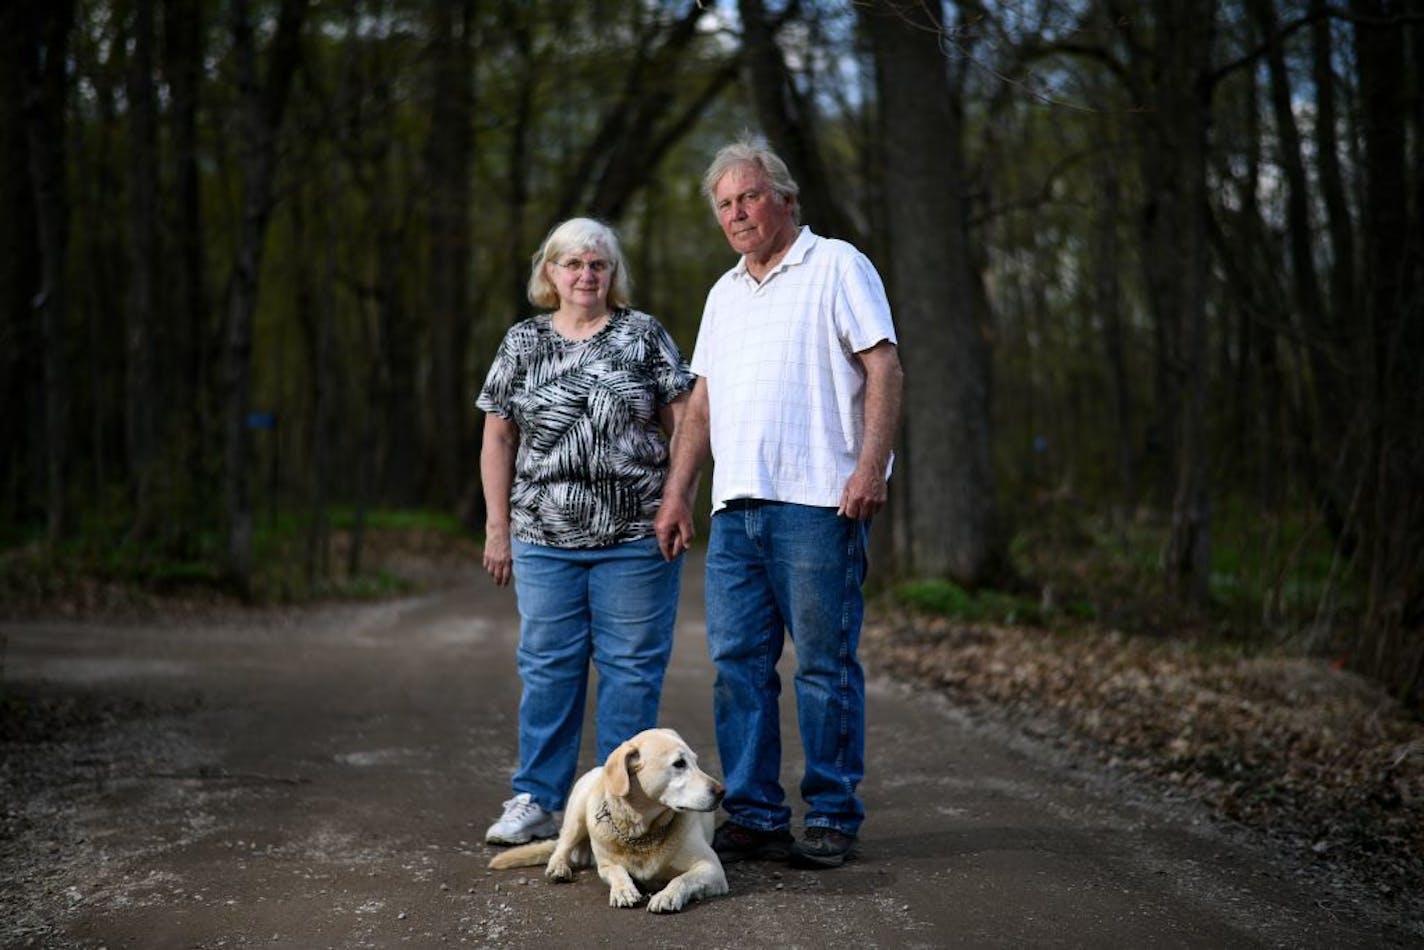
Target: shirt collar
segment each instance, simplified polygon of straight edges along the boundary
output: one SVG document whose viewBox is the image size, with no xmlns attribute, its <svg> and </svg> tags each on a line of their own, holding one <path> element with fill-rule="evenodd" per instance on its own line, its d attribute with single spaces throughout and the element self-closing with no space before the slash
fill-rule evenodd
<svg viewBox="0 0 1424 950">
<path fill-rule="evenodd" d="M 808 226 L 802 224 L 799 228 L 798 237 L 779 262 L 766 276 L 761 283 L 764 283 L 780 272 L 792 266 L 801 264 L 819 238 Z M 750 280 L 747 270 L 745 254 L 733 269 L 732 273 L 736 278 Z"/>
</svg>

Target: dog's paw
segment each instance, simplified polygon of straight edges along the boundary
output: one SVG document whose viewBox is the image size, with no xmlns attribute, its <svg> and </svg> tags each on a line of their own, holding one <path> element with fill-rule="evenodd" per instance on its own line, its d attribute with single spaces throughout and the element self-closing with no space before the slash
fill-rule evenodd
<svg viewBox="0 0 1424 950">
<path fill-rule="evenodd" d="M 574 874 L 572 867 L 567 861 L 557 858 L 551 858 L 545 867 L 545 876 L 550 880 L 556 882 L 569 882 L 573 880 Z"/>
<path fill-rule="evenodd" d="M 683 909 L 687 902 L 687 894 L 685 889 L 676 882 L 672 882 L 666 887 L 649 898 L 648 911 L 655 913 L 675 913 Z"/>
<path fill-rule="evenodd" d="M 611 907 L 634 907 L 641 903 L 643 896 L 637 887 L 628 882 L 611 885 L 609 902 Z"/>
</svg>

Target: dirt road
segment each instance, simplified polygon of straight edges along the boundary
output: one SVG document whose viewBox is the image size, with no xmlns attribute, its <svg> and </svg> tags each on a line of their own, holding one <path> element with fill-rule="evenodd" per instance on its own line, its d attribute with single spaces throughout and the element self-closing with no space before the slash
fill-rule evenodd
<svg viewBox="0 0 1424 950">
<path fill-rule="evenodd" d="M 458 586 L 402 602 L 145 622 L 32 622 L 4 624 L 3 695 L 46 710 L 63 729 L 4 738 L 0 771 L 5 796 L 0 854 L 0 947 L 214 948 L 557 947 L 1404 947 L 1424 944 L 1424 921 L 1401 919 L 1347 888 L 1326 889 L 1307 869 L 1289 866 L 1249 837 L 1224 833 L 1187 805 L 1164 803 L 1007 728 L 971 719 L 933 697 L 874 681 L 869 710 L 868 819 L 861 858 L 836 871 L 812 872 L 765 865 L 729 865 L 730 894 L 667 917 L 607 907 L 607 889 L 589 872 L 570 885 L 547 884 L 537 871 L 487 873 L 482 833 L 506 796 L 515 750 L 514 599 L 472 571 Z M 717 774 L 697 568 L 690 566 L 662 721 L 683 733 Z M 800 762 L 792 740 L 783 777 L 793 796 Z"/>
</svg>

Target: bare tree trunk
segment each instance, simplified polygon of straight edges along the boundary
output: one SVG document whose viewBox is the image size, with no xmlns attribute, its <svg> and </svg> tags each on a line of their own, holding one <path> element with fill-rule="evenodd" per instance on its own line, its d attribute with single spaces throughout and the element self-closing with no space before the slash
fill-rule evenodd
<svg viewBox="0 0 1424 950">
<path fill-rule="evenodd" d="M 1310 216 L 1310 186 L 1305 166 L 1301 137 L 1295 117 L 1295 97 L 1290 82 L 1279 26 L 1270 0 L 1250 0 L 1249 8 L 1264 41 L 1269 75 L 1269 94 L 1275 128 L 1279 137 L 1278 151 L 1286 179 L 1287 234 L 1294 304 L 1291 309 L 1303 324 L 1307 337 L 1325 340 L 1336 335 L 1329 329 L 1332 324 L 1313 258 L 1317 231 Z M 1312 369 L 1322 390 L 1344 396 L 1345 382 L 1323 348 L 1311 347 Z M 1324 426 L 1320 441 L 1326 445 L 1338 445 L 1342 428 L 1337 407 L 1347 401 L 1331 399 L 1321 404 Z M 1348 282 L 1342 275 L 1354 266 L 1352 261 L 1337 262 L 1336 279 L 1346 293 Z M 1348 240 L 1334 239 L 1335 248 L 1348 252 Z M 1334 129 L 1324 133 L 1324 141 L 1334 148 Z M 1323 160 L 1326 169 L 1334 167 L 1334 155 Z M 1344 215 L 1343 206 L 1335 209 L 1334 215 Z"/>
<path fill-rule="evenodd" d="M 198 111 L 205 41 L 201 0 L 164 0 L 164 68 L 171 99 L 168 112 L 174 199 L 169 226 L 173 237 L 173 250 L 163 269 L 171 291 L 170 324 L 174 369 L 170 386 L 180 419 L 177 428 L 184 440 L 173 456 L 184 484 L 185 516 L 172 519 L 169 530 L 183 535 L 178 542 L 185 552 L 191 548 L 210 510 L 215 512 L 217 499 L 209 486 L 216 482 L 217 438 L 213 418 L 215 327 L 208 294 L 198 151 Z"/>
<path fill-rule="evenodd" d="M 1172 521 L 1163 561 L 1167 583 L 1184 602 L 1201 604 L 1207 600 L 1210 562 L 1210 516 L 1205 415 L 1207 369 L 1206 306 L 1208 283 L 1208 207 L 1206 199 L 1207 131 L 1210 123 L 1211 53 L 1215 32 L 1216 0 L 1155 0 L 1146 11 L 1135 7 L 1136 17 L 1114 5 L 1130 54 L 1126 75 L 1132 95 L 1149 108 L 1150 117 L 1141 124 L 1139 156 L 1146 197 L 1142 219 L 1144 280 L 1157 343 L 1158 428 L 1169 437 Z"/>
<path fill-rule="evenodd" d="M 325 259 L 319 290 L 315 289 L 306 271 L 299 277 L 299 294 L 306 298 L 298 310 L 305 324 L 309 348 L 309 379 L 311 407 L 308 519 L 305 558 L 305 577 L 308 588 L 314 588 L 328 576 L 329 524 L 328 509 L 332 475 L 332 447 L 336 428 L 332 395 L 336 382 L 333 348 L 337 288 L 336 284 L 337 252 L 336 225 L 329 214 L 322 214 L 319 223 L 324 235 Z M 306 229 L 305 221 L 300 219 L 299 228 Z"/>
<path fill-rule="evenodd" d="M 1359 15 L 1355 25 L 1365 180 L 1362 222 L 1365 288 L 1364 329 L 1357 363 L 1362 392 L 1360 407 L 1367 454 L 1357 469 L 1362 480 L 1359 529 L 1367 586 L 1366 614 L 1357 659 L 1363 669 L 1406 695 L 1418 690 L 1424 661 L 1424 496 L 1418 491 L 1424 477 L 1424 321 L 1424 241 L 1410 215 L 1424 182 L 1408 173 L 1409 131 L 1420 132 L 1419 112 L 1409 110 L 1409 97 L 1420 92 L 1406 65 L 1408 32 L 1384 21 L 1399 5 L 1378 0 L 1352 0 L 1351 11 Z"/>
<path fill-rule="evenodd" d="M 8 342 L 0 350 L 0 401 L 9 420 L 10 438 L 0 439 L 0 526 L 19 523 L 37 495 L 34 475 L 44 442 L 40 380 L 43 376 L 38 315 L 32 308 L 43 266 L 36 218 L 38 207 L 30 176 L 26 101 L 30 90 L 32 30 L 24 20 L 33 5 L 11 4 L 0 13 L 0 206 L 10 210 L 0 217 L 0 336 Z M 43 494 L 42 478 L 37 492 Z"/>
<path fill-rule="evenodd" d="M 835 197 L 836 191 L 830 181 L 817 139 L 817 120 L 813 104 L 796 88 L 775 37 L 776 26 L 769 20 L 762 0 L 739 0 L 738 6 L 743 27 L 743 42 L 750 87 L 758 117 L 771 145 L 788 164 L 800 188 L 798 199 L 805 220 L 819 233 L 860 244 L 861 238 Z M 921 4 L 890 4 L 906 7 L 906 15 Z"/>
<path fill-rule="evenodd" d="M 430 274 L 428 278 L 431 370 L 429 395 L 433 426 L 430 436 L 434 500 L 443 507 L 454 507 L 474 449 L 468 434 L 470 413 L 460 411 L 465 402 L 464 343 L 468 340 L 471 240 L 471 198 L 470 167 L 473 99 L 472 36 L 476 8 L 473 0 L 456 3 L 436 2 L 434 8 L 431 90 L 432 118 L 425 154 L 429 227 L 431 238 Z"/>
<path fill-rule="evenodd" d="M 1094 253 L 1094 295 L 1095 307 L 1102 320 L 1102 338 L 1109 376 L 1116 434 L 1119 484 L 1123 504 L 1131 509 L 1137 502 L 1138 481 L 1133 414 L 1133 402 L 1126 359 L 1126 344 L 1122 298 L 1119 282 L 1119 271 L 1122 265 L 1118 227 L 1121 210 L 1120 176 L 1105 162 L 1098 177 L 1099 205 L 1096 214 Z"/>
<path fill-rule="evenodd" d="M 1250 407 L 1255 404 L 1254 425 L 1246 422 L 1239 445 L 1241 458 L 1251 458 L 1251 445 L 1255 445 L 1254 460 L 1258 499 L 1268 511 L 1280 505 L 1287 475 L 1281 464 L 1286 458 L 1284 395 L 1277 334 L 1288 322 L 1282 289 L 1270 272 L 1275 269 L 1255 258 L 1270 245 L 1260 205 L 1262 131 L 1256 92 L 1248 97 L 1248 158 L 1242 188 L 1240 217 L 1247 236 L 1245 246 L 1256 250 L 1249 278 L 1241 282 L 1237 297 L 1242 303 L 1240 357 L 1244 374 L 1252 383 L 1241 395 L 1247 421 L 1253 418 Z M 1223 249 L 1220 259 L 1226 260 L 1237 255 Z"/>
<path fill-rule="evenodd" d="M 580 212 L 609 220 L 620 219 L 628 203 L 654 173 L 666 153 L 691 130 L 706 109 L 735 77 L 739 59 L 735 54 L 708 62 L 696 56 L 696 45 L 702 38 L 698 26 L 705 12 L 698 3 L 686 2 L 681 14 L 665 26 L 644 29 L 625 57 L 629 64 L 621 79 L 621 93 L 600 119 L 599 128 L 562 182 L 555 220 Z M 697 90 L 689 95 L 680 87 L 693 87 Z"/>
<path fill-rule="evenodd" d="M 937 5 L 904 4 L 895 10 L 860 8 L 875 53 L 882 128 L 882 158 L 886 194 L 898 197 L 888 201 L 886 220 L 892 248 L 888 273 L 906 375 L 903 466 L 897 476 L 907 481 L 909 544 L 899 561 L 914 574 L 949 577 L 971 586 L 1002 579 L 1003 560 L 990 455 L 990 352 L 987 340 L 988 305 L 973 261 L 964 202 L 961 88 L 951 85 L 939 41 L 944 25 Z"/>
<path fill-rule="evenodd" d="M 40 241 L 41 283 L 33 305 L 38 312 L 43 356 L 43 376 L 47 530 L 50 543 L 57 543 L 69 533 L 73 517 L 67 502 L 70 447 L 70 408 L 66 350 L 69 303 L 67 264 L 70 224 L 70 196 L 66 181 L 67 167 L 66 129 L 68 82 L 66 69 L 69 39 L 75 16 L 74 0 L 58 0 L 45 4 L 19 4 L 30 43 L 25 52 L 25 117 L 30 177 L 35 204 L 35 218 Z"/>
<path fill-rule="evenodd" d="M 1339 326 L 1343 314 L 1353 313 L 1358 302 L 1355 277 L 1356 266 L 1353 225 L 1343 183 L 1339 157 L 1338 119 L 1335 91 L 1338 80 L 1334 72 L 1334 43 L 1331 32 L 1331 20 L 1326 14 L 1326 0 L 1310 0 L 1310 11 L 1312 18 L 1312 76 L 1315 89 L 1316 120 L 1313 135 L 1318 165 L 1317 174 L 1325 208 L 1331 252 L 1329 310 L 1332 326 Z"/>
<path fill-rule="evenodd" d="M 510 239 L 505 249 L 510 277 L 509 314 L 503 315 L 505 323 L 510 323 L 529 306 L 527 299 L 527 285 L 531 248 L 528 244 L 526 218 L 529 201 L 529 135 L 532 130 L 534 89 L 537 82 L 538 67 L 534 60 L 532 34 L 526 18 L 518 15 L 512 8 L 514 0 L 506 0 L 501 9 L 501 15 L 505 30 L 510 34 L 518 66 L 507 162 L 510 178 L 506 192 L 507 229 Z"/>
<path fill-rule="evenodd" d="M 300 57 L 300 32 L 307 10 L 307 0 L 282 0 L 265 79 L 258 79 L 257 53 L 247 0 L 232 0 L 231 27 L 239 86 L 238 135 L 241 150 L 242 214 L 236 258 L 228 292 L 224 358 L 227 385 L 226 412 L 225 494 L 228 517 L 228 570 L 232 581 L 243 592 L 251 588 L 253 515 L 250 494 L 251 433 L 247 426 L 251 395 L 251 350 L 263 247 L 274 201 L 278 137 L 291 85 Z"/>
<path fill-rule="evenodd" d="M 168 402 L 159 394 L 157 342 L 159 332 L 158 275 L 158 142 L 154 76 L 155 17 L 153 0 L 134 0 L 132 47 L 126 86 L 128 113 L 128 283 L 126 325 L 126 374 L 125 419 L 128 477 L 136 513 L 129 536 L 143 540 L 150 535 L 157 515 L 155 494 L 160 432 Z"/>
</svg>

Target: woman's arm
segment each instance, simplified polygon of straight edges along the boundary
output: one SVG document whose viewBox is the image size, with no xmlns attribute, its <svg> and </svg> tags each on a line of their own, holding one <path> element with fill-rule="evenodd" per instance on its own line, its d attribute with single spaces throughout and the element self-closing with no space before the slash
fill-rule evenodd
<svg viewBox="0 0 1424 950">
<path fill-rule="evenodd" d="M 483 567 L 498 586 L 507 586 L 513 577 L 510 535 L 510 497 L 519 440 L 518 428 L 514 421 L 487 412 L 484 422 L 480 463 L 482 485 L 487 514 L 483 555 Z"/>
</svg>

